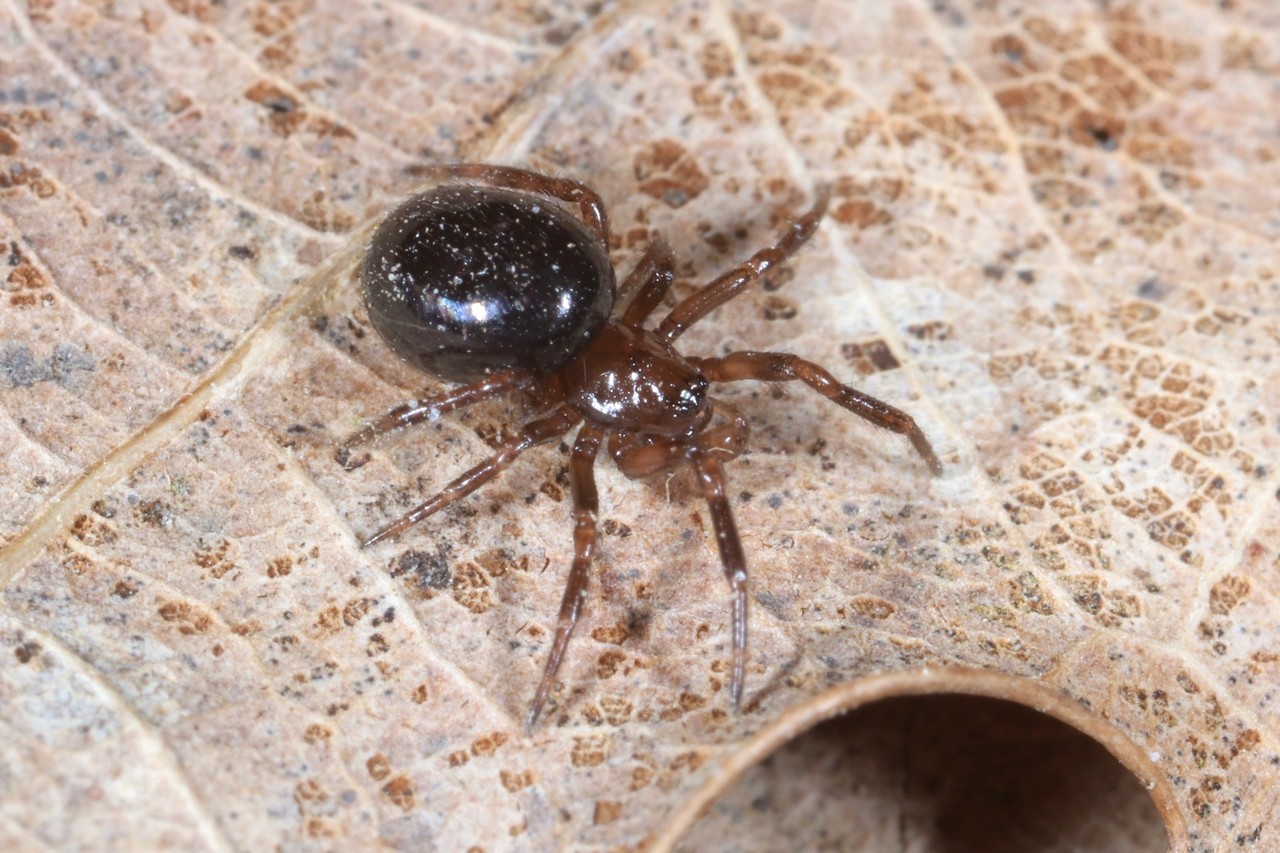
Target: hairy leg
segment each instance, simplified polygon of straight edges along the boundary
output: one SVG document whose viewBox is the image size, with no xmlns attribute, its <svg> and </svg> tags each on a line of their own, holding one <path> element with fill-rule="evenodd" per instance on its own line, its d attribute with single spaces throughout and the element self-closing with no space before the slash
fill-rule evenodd
<svg viewBox="0 0 1280 853">
<path fill-rule="evenodd" d="M 730 695 L 735 711 L 740 710 L 745 678 L 748 618 L 747 574 L 746 561 L 727 495 L 727 483 L 721 464 L 712 456 L 696 452 L 691 459 L 697 478 L 698 485 L 708 504 L 723 569 L 733 593 L 732 614 L 732 654 Z"/>
<path fill-rule="evenodd" d="M 418 173 L 427 177 L 470 180 L 490 186 L 527 191 L 549 196 L 578 206 L 584 222 L 608 248 L 610 236 L 606 210 L 601 197 L 588 186 L 576 181 L 544 175 L 521 168 L 497 165 L 464 163 L 432 166 L 423 169 Z"/>
<path fill-rule="evenodd" d="M 374 532 L 361 543 L 363 547 L 397 535 L 409 527 L 470 494 L 494 478 L 504 470 L 525 450 L 558 437 L 574 426 L 580 419 L 580 415 L 568 408 L 561 408 L 546 417 L 526 424 L 519 433 L 502 444 L 494 455 L 459 476 L 438 493 L 396 520 Z"/>
<path fill-rule="evenodd" d="M 389 432 L 428 420 L 434 420 L 442 414 L 472 405 L 487 399 L 527 388 L 533 381 L 533 376 L 526 371 L 509 370 L 493 374 L 470 384 L 424 399 L 402 404 L 392 409 L 376 421 L 366 425 L 342 441 L 335 450 L 335 459 L 347 470 L 353 470 L 368 461 L 367 455 L 354 461 L 351 457 L 351 449 Z"/>
<path fill-rule="evenodd" d="M 839 382 L 820 366 L 792 354 L 742 351 L 716 358 L 692 358 L 688 359 L 712 382 L 730 382 L 750 379 L 766 381 L 802 381 L 830 400 L 879 427 L 907 436 L 915 449 L 936 476 L 942 474 L 942 466 L 928 440 L 910 415 L 871 396 Z"/>
<path fill-rule="evenodd" d="M 602 436 L 602 427 L 587 422 L 579 431 L 570 459 L 570 471 L 574 500 L 574 559 L 565 587 L 552 648 L 526 718 L 526 729 L 532 729 L 536 723 L 562 661 L 586 596 L 589 577 L 588 572 L 593 560 L 597 533 L 598 498 L 593 471 Z"/>
<path fill-rule="evenodd" d="M 635 293 L 622 315 L 621 324 L 633 328 L 638 328 L 662 300 L 673 281 L 675 260 L 670 246 L 664 238 L 658 237 L 653 240 L 636 266 L 620 288 L 619 297 L 623 299 L 635 289 Z"/>
<path fill-rule="evenodd" d="M 657 334 L 671 343 L 691 326 L 716 308 L 741 294 L 768 270 L 786 259 L 803 245 L 812 235 L 826 210 L 830 194 L 828 188 L 822 187 L 812 208 L 793 222 L 775 244 L 758 252 L 749 259 L 726 272 L 681 301 L 662 321 L 657 329 Z"/>
</svg>

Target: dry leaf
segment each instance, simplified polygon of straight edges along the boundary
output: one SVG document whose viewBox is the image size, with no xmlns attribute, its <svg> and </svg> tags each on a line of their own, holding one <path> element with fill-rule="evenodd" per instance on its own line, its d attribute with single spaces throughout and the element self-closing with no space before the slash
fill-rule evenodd
<svg viewBox="0 0 1280 853">
<path fill-rule="evenodd" d="M 1175 848 L 1275 849 L 1279 845 L 1280 475 L 1277 466 L 1280 329 L 1280 140 L 1276 139 L 1280 20 L 1269 4 L 585 3 L 458 5 L 30 0 L 0 5 L 0 242 L 6 258 L 0 324 L 0 541 L 2 548 L 3 848 L 633 848 L 678 834 L 698 793 L 724 787 L 754 736 L 816 721 L 824 688 L 850 684 L 865 697 L 920 692 L 926 680 L 1046 704 L 1102 739 L 1153 787 Z M 633 483 L 600 464 L 603 534 L 590 601 L 545 722 L 528 737 L 519 724 L 543 664 L 571 544 L 562 447 L 533 452 L 496 485 L 389 544 L 361 551 L 355 541 L 477 459 L 520 412 L 491 405 L 385 441 L 350 475 L 333 462 L 333 445 L 359 421 L 437 384 L 397 363 L 367 324 L 352 275 L 369 222 L 416 186 L 415 168 L 443 160 L 509 161 L 590 181 L 609 202 L 621 268 L 658 232 L 677 248 L 681 293 L 766 243 L 824 182 L 836 193 L 828 222 L 768 293 L 738 300 L 684 339 L 692 354 L 748 347 L 797 351 L 916 415 L 943 455 L 946 475 L 933 481 L 908 447 L 805 393 L 744 385 L 725 392 L 753 415 L 752 452 L 729 468 L 752 571 L 753 625 L 746 714 L 729 713 L 726 692 L 728 598 L 701 507 L 682 478 Z"/>
</svg>

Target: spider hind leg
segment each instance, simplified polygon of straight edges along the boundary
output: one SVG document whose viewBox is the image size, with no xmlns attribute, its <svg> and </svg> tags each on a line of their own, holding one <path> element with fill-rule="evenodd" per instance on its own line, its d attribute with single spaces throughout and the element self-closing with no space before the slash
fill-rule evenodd
<svg viewBox="0 0 1280 853">
<path fill-rule="evenodd" d="M 601 442 L 602 428 L 589 422 L 580 429 L 571 454 L 570 471 L 574 504 L 574 558 L 565 587 L 553 642 L 543 673 L 526 717 L 526 730 L 532 730 L 546 701 L 576 625 L 587 593 L 589 570 L 593 560 L 597 533 L 598 496 L 594 478 L 594 465 Z"/>
<path fill-rule="evenodd" d="M 488 399 L 528 388 L 533 383 L 533 376 L 526 371 L 510 370 L 492 374 L 474 382 L 428 398 L 401 404 L 393 408 L 377 420 L 365 425 L 342 441 L 335 450 L 335 460 L 347 471 L 362 467 L 368 460 L 368 454 L 352 457 L 352 449 L 388 433 L 425 421 L 434 420 L 442 414 L 466 407 Z"/>
<path fill-rule="evenodd" d="M 397 519 L 374 532 L 361 542 L 361 547 L 367 547 L 379 541 L 397 536 L 411 526 L 472 493 L 499 475 L 527 449 L 559 437 L 573 427 L 581 418 L 574 410 L 562 407 L 546 417 L 528 423 L 516 434 L 501 444 L 493 455 L 456 478 L 436 494 Z"/>
</svg>

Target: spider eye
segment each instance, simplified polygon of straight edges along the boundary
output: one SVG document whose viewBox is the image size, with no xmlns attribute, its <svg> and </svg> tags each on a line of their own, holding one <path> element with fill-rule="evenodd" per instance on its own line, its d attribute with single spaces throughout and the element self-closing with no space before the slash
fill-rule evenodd
<svg viewBox="0 0 1280 853">
<path fill-rule="evenodd" d="M 698 376 L 690 384 L 681 386 L 677 392 L 676 399 L 672 401 L 673 406 L 683 412 L 696 412 L 702 408 L 705 398 L 708 384 L 704 377 Z"/>
</svg>

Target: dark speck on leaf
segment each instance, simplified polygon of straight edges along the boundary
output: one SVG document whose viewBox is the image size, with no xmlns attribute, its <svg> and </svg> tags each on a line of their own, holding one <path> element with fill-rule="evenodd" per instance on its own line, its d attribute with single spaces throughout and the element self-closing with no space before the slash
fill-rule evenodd
<svg viewBox="0 0 1280 853">
<path fill-rule="evenodd" d="M 390 572 L 392 577 L 399 577 L 409 574 L 414 575 L 418 586 L 436 589 L 446 589 L 452 585 L 452 574 L 449 567 L 447 554 L 440 552 L 433 554 L 417 550 L 411 550 L 402 554 L 394 560 Z"/>
<path fill-rule="evenodd" d="M 1155 301 L 1161 300 L 1169 293 L 1171 288 L 1157 277 L 1153 277 L 1144 281 L 1139 287 L 1137 293 L 1140 298 Z"/>
</svg>

